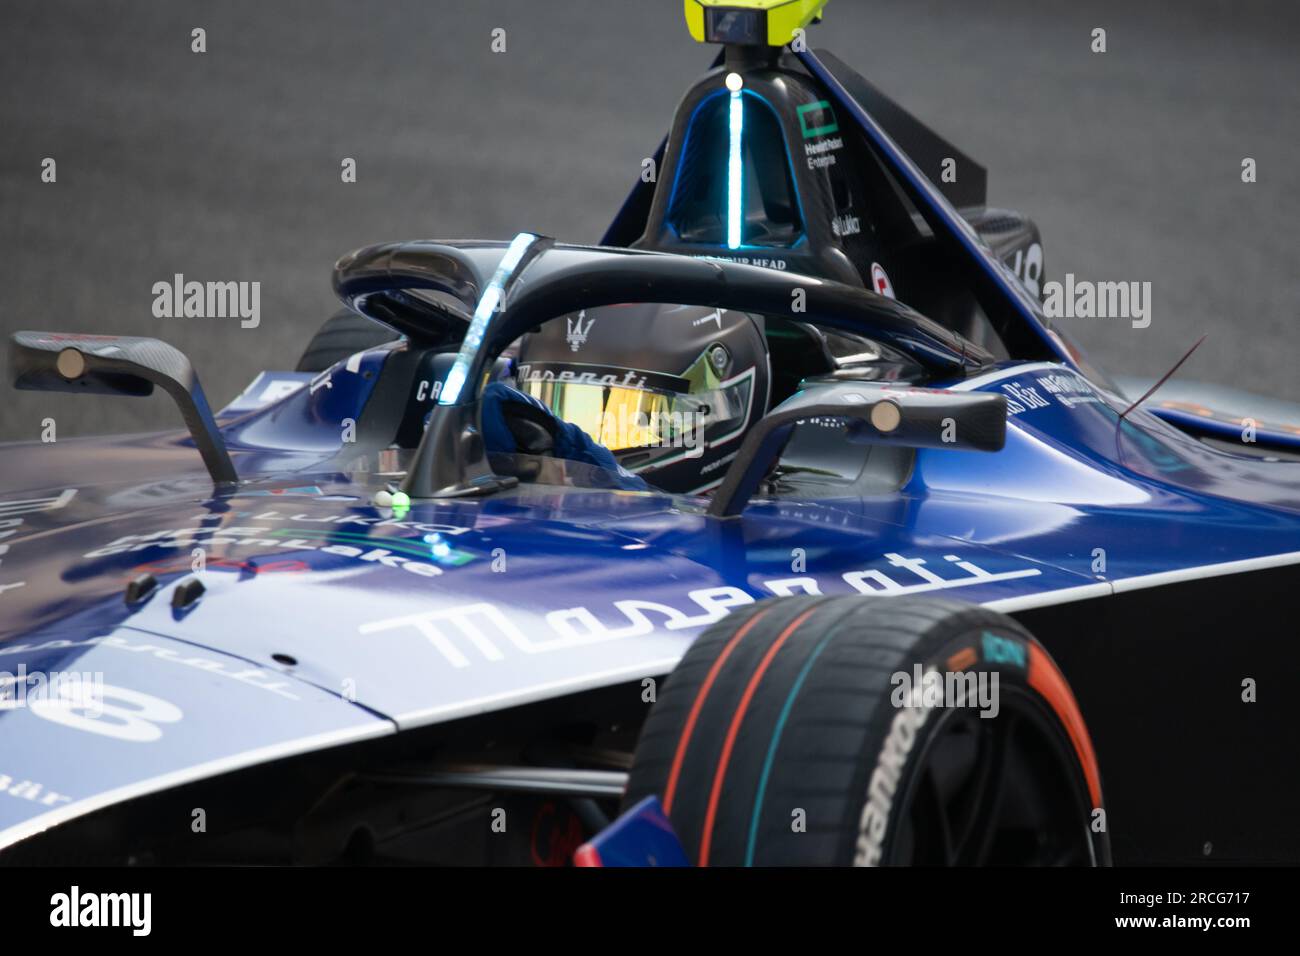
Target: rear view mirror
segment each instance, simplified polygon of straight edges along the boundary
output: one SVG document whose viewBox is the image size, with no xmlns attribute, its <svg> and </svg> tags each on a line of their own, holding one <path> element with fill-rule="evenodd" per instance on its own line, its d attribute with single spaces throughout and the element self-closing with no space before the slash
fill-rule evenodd
<svg viewBox="0 0 1300 956">
<path fill-rule="evenodd" d="M 1000 394 L 916 388 L 890 388 L 845 382 L 807 387 L 768 414 L 750 430 L 710 504 L 709 514 L 715 517 L 737 517 L 774 464 L 798 422 L 816 418 L 844 418 L 860 423 L 855 439 L 874 444 L 968 450 L 997 451 L 1004 447 L 1006 427 L 1006 399 Z"/>
<path fill-rule="evenodd" d="M 149 396 L 157 384 L 176 402 L 214 483 L 234 483 L 239 480 L 197 377 L 186 355 L 164 342 L 152 338 L 21 331 L 11 335 L 10 368 L 14 387 L 26 390 L 138 396 Z"/>
</svg>

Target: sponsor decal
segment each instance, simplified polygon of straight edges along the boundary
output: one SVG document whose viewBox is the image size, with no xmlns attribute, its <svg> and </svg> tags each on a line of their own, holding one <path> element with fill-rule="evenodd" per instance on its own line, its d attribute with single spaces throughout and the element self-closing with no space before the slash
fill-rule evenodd
<svg viewBox="0 0 1300 956">
<path fill-rule="evenodd" d="M 1014 382 L 1001 385 L 1001 390 L 1006 394 L 1008 415 L 1016 415 L 1030 409 L 1044 408 L 1051 404 L 1039 394 L 1036 387 Z"/>
<path fill-rule="evenodd" d="M 1090 403 L 1099 403 L 1101 399 L 1087 381 L 1074 373 L 1054 373 L 1036 377 L 1036 381 L 1048 395 L 1067 408 Z"/>
<path fill-rule="evenodd" d="M 586 319 L 585 310 L 581 310 L 576 317 L 576 324 L 573 317 L 566 318 L 566 340 L 570 346 L 572 352 L 576 352 L 586 343 L 595 319 Z M 584 327 L 584 320 L 587 320 Z"/>
<path fill-rule="evenodd" d="M 15 516 L 61 509 L 67 505 L 77 493 L 77 489 L 66 489 L 53 497 L 16 500 L 9 500 L 0 502 L 0 518 L 9 518 Z"/>
<path fill-rule="evenodd" d="M 375 525 L 398 526 L 426 532 L 420 540 L 367 534 L 337 528 L 269 528 L 254 526 L 201 526 L 126 535 L 81 556 L 90 559 L 143 551 L 155 548 L 172 550 L 197 546 L 208 548 L 223 546 L 269 548 L 295 552 L 306 551 L 354 559 L 360 562 L 400 569 L 422 577 L 435 577 L 444 573 L 439 565 L 460 566 L 475 559 L 470 552 L 453 548 L 443 537 L 469 530 L 448 526 L 370 519 Z M 290 562 L 236 561 L 215 557 L 207 565 L 253 572 L 300 570 L 289 566 Z M 326 522 L 324 518 L 296 515 L 295 520 Z M 348 523 L 347 516 L 334 516 L 345 520 L 330 522 L 336 524 Z"/>
<path fill-rule="evenodd" d="M 416 401 L 420 402 L 431 401 L 436 401 L 439 397 L 441 393 L 443 382 L 440 380 L 431 381 L 423 378 L 417 385 L 416 390 Z"/>
<path fill-rule="evenodd" d="M 75 497 L 78 489 L 65 489 L 54 497 L 23 499 L 0 501 L 0 567 L 4 562 L 5 556 L 9 554 L 11 545 L 7 540 L 18 534 L 28 515 L 62 509 Z M 0 596 L 9 591 L 24 587 L 25 581 L 0 582 Z"/>
<path fill-rule="evenodd" d="M 69 696 L 71 688 L 65 684 L 57 688 L 60 696 L 32 702 L 30 708 L 32 713 L 44 719 L 70 728 L 133 743 L 152 743 L 161 738 L 164 733 L 159 724 L 175 723 L 182 719 L 183 713 L 176 705 L 155 696 L 108 684 L 100 685 L 101 698 L 90 708 L 82 698 Z"/>
<path fill-rule="evenodd" d="M 1006 396 L 1009 415 L 1018 415 L 1026 411 L 1048 407 L 1054 403 L 1070 409 L 1083 405 L 1101 403 L 1102 399 L 1085 379 L 1070 371 L 1055 371 L 1047 374 L 1028 376 L 999 386 Z"/>
<path fill-rule="evenodd" d="M 304 514 L 286 515 L 274 510 L 257 512 L 251 511 L 232 512 L 229 516 L 260 522 L 291 521 L 295 522 L 372 527 L 392 527 L 405 530 L 456 536 L 470 532 L 473 528 L 437 523 L 403 521 L 396 517 L 380 517 L 357 514 L 348 515 L 328 514 L 318 515 Z M 192 517 L 193 522 L 209 520 L 213 517 L 210 513 L 202 513 Z"/>
<path fill-rule="evenodd" d="M 597 385 L 603 387 L 620 387 L 641 389 L 650 386 L 659 385 L 681 391 L 689 389 L 689 383 L 676 376 L 654 376 L 651 382 L 644 373 L 631 369 L 614 368 L 603 366 L 563 365 L 549 362 L 544 366 L 531 363 L 522 363 L 518 366 L 517 381 L 529 383 L 554 383 L 585 385 Z"/>
<path fill-rule="evenodd" d="M 836 237 L 845 238 L 861 233 L 861 222 L 859 217 L 846 212 L 832 217 L 832 232 Z"/>
<path fill-rule="evenodd" d="M 871 266 L 872 285 L 872 289 L 879 294 L 892 299 L 895 298 L 894 290 L 891 282 L 886 272 L 880 264 L 873 262 Z"/>
<path fill-rule="evenodd" d="M 966 669 L 973 665 L 978 660 L 978 656 L 974 648 L 966 647 L 956 652 L 949 657 L 945 665 L 949 671 L 961 671 Z"/>
<path fill-rule="evenodd" d="M 787 270 L 788 264 L 785 260 L 772 258 L 714 254 L 699 254 L 692 257 L 751 265 L 782 271 Z"/>
<path fill-rule="evenodd" d="M 948 589 L 1035 576 L 1042 574 L 1037 568 L 1025 568 L 996 573 L 990 573 L 957 555 L 944 555 L 943 559 L 964 572 L 964 576 L 949 578 L 941 576 L 931 569 L 925 559 L 911 558 L 895 553 L 886 553 L 884 557 L 892 567 L 908 572 L 920 582 L 908 583 L 907 579 L 901 582 L 879 570 L 851 571 L 841 575 L 844 581 L 860 593 L 883 594 L 905 594 Z"/>
<path fill-rule="evenodd" d="M 251 408 L 264 406 L 281 399 L 300 390 L 304 382 L 291 379 L 278 379 L 266 372 L 261 372 L 231 404 Z M 261 391 L 250 399 L 249 395 L 260 386 Z"/>
<path fill-rule="evenodd" d="M 772 595 L 822 594 L 821 584 L 815 577 L 803 576 L 762 581 L 760 595 L 731 585 L 690 590 L 685 597 L 693 606 L 688 611 L 666 603 L 640 599 L 617 600 L 600 614 L 583 605 L 544 613 L 545 629 L 530 621 L 526 632 L 507 612 L 493 603 L 482 601 L 367 622 L 359 628 L 360 634 L 402 633 L 422 635 L 452 668 L 467 668 L 477 659 L 488 663 L 503 660 L 510 649 L 525 654 L 551 653 L 608 641 L 649 634 L 657 630 L 678 631 L 702 628 L 720 619 L 733 609 Z M 994 574 L 957 555 L 943 555 L 949 577 L 932 571 L 927 560 L 889 552 L 883 556 L 892 570 L 870 569 L 850 571 L 840 575 L 842 582 L 859 593 L 895 595 L 950 589 L 1037 576 L 1042 572 L 1035 568 L 1019 568 Z"/>
<path fill-rule="evenodd" d="M 29 801 L 45 807 L 52 807 L 71 802 L 72 797 L 57 792 L 34 780 L 0 771 L 0 797 Z"/>
<path fill-rule="evenodd" d="M 283 675 L 257 666 L 217 659 L 200 653 L 190 654 L 144 641 L 129 640 L 119 635 L 105 635 L 78 640 L 54 639 L 38 643 L 0 643 L 0 657 L 24 653 L 37 654 L 45 651 L 95 647 L 102 647 L 153 658 L 158 661 L 199 670 L 209 674 L 257 688 L 287 699 L 296 701 L 301 699 L 289 690 L 292 684 L 281 680 Z M 109 685 L 105 684 L 103 696 L 108 699 L 113 696 Z M 139 692 L 127 691 L 135 696 Z"/>
<path fill-rule="evenodd" d="M 822 140 L 816 143 L 805 143 L 806 165 L 810 170 L 825 169 L 835 165 L 837 161 L 835 154 L 843 145 L 842 139 L 837 137 L 830 139 Z"/>
<path fill-rule="evenodd" d="M 732 461 L 738 455 L 738 451 L 732 452 L 717 460 L 701 467 L 700 471 L 701 475 L 708 474 L 723 467 Z"/>
<path fill-rule="evenodd" d="M 921 687 L 912 687 L 910 705 L 898 709 L 869 780 L 866 802 L 860 815 L 858 836 L 854 862 L 856 866 L 879 866 L 893 803 L 907 760 L 930 713 L 930 708 L 925 705 Z"/>
<path fill-rule="evenodd" d="M 844 147 L 843 138 L 832 135 L 840 131 L 831 105 L 828 101 L 821 100 L 798 107 L 797 112 L 804 141 L 803 146 L 807 168 L 811 170 L 828 168 L 837 165 L 835 153 Z"/>
<path fill-rule="evenodd" d="M 803 138 L 807 139 L 819 137 L 838 132 L 838 124 L 831 104 L 826 100 L 820 100 L 797 107 L 796 111 L 800 122 Z"/>
<path fill-rule="evenodd" d="M 1043 267 L 1043 250 L 1040 243 L 1035 242 L 1030 244 L 1027 248 L 1017 249 L 1009 266 L 1031 295 L 1037 298 L 1040 294 L 1040 283 Z"/>
<path fill-rule="evenodd" d="M 672 630 L 701 627 L 720 619 L 732 608 L 753 602 L 755 598 L 739 588 L 728 586 L 691 591 L 689 596 L 703 612 L 692 615 L 662 603 L 632 599 L 615 602 L 614 607 L 625 619 L 613 627 L 606 626 L 589 609 L 582 607 L 553 611 L 545 616 L 551 635 L 539 635 L 534 627 L 527 635 L 507 614 L 495 605 L 484 601 L 365 623 L 358 630 L 363 634 L 413 630 L 422 635 L 453 668 L 470 667 L 471 653 L 487 662 L 504 660 L 503 648 L 512 647 L 527 655 L 575 648 L 619 638 L 651 633 L 659 626 Z"/>
<path fill-rule="evenodd" d="M 982 633 L 981 641 L 984 660 L 990 663 L 1003 664 L 1008 664 L 1023 670 L 1027 665 L 1027 652 L 1024 644 L 1017 640 L 998 636 L 986 631 Z"/>
<path fill-rule="evenodd" d="M 283 488 L 255 490 L 241 490 L 229 496 L 233 498 L 242 497 L 311 497 L 325 500 L 338 501 L 342 500 L 353 501 L 357 500 L 357 496 L 347 496 L 343 495 L 327 496 L 319 486 L 313 485 Z"/>
<path fill-rule="evenodd" d="M 715 309 L 712 313 L 695 319 L 691 322 L 693 327 L 697 327 L 710 322 L 714 322 L 720 332 L 721 329 L 722 314 L 727 310 Z"/>
</svg>

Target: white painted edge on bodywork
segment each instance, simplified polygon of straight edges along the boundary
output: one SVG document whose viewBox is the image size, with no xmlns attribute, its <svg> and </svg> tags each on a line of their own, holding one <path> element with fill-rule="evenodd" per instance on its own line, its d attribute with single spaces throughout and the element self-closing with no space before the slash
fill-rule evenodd
<svg viewBox="0 0 1300 956">
<path fill-rule="evenodd" d="M 1000 612 L 1007 613 L 1095 598 L 1184 582 L 1300 564 L 1300 551 L 1297 551 L 1148 574 L 1059 589 L 1011 598 L 984 602 L 981 606 Z"/>
<path fill-rule="evenodd" d="M 0 850 L 52 827 L 116 804 L 204 779 L 281 759 L 331 747 L 394 734 L 397 729 L 391 721 L 376 717 L 372 723 L 337 730 L 253 749 L 155 776 L 78 800 L 0 831 Z"/>
<path fill-rule="evenodd" d="M 1035 362 L 1013 366 L 984 373 L 943 388 L 942 391 L 970 391 L 995 383 L 1004 379 L 1015 377 L 1025 373 L 1067 370 L 1075 374 L 1080 374 L 1070 366 L 1059 362 Z"/>
<path fill-rule="evenodd" d="M 1080 585 L 1009 598 L 1004 598 L 982 603 L 980 606 L 1003 613 L 1009 613 L 1093 598 L 1113 596 L 1114 591 L 1110 582 L 1099 582 L 1095 584 Z"/>
<path fill-rule="evenodd" d="M 1112 582 L 1115 592 L 1119 593 L 1170 584 L 1285 566 L 1300 563 L 1300 551 L 1297 551 L 1237 560 L 1215 564 L 1155 573 L 1116 580 Z"/>
<path fill-rule="evenodd" d="M 406 713 L 392 720 L 376 718 L 373 724 L 339 730 L 254 749 L 152 777 L 79 800 L 0 831 L 0 850 L 61 824 L 113 805 L 204 779 L 262 764 L 336 746 L 394 734 L 406 730 L 620 683 L 632 679 L 661 676 L 672 671 L 681 657 L 675 656 L 635 664 L 622 668 L 534 685 L 523 689 Z"/>
</svg>

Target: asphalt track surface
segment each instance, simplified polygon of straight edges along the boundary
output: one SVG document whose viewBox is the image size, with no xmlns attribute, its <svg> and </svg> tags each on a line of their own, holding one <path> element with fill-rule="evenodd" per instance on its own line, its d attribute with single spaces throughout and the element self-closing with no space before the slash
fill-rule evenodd
<svg viewBox="0 0 1300 956">
<path fill-rule="evenodd" d="M 23 328 L 158 336 L 189 353 L 215 406 L 226 402 L 261 368 L 292 368 L 315 327 L 337 307 L 328 282 L 336 257 L 365 243 L 406 238 L 507 238 L 524 228 L 575 241 L 596 241 L 667 125 L 677 100 L 713 55 L 687 38 L 679 0 L 484 0 L 245 2 L 5 0 L 0 24 L 0 333 Z M 1066 321 L 1094 359 L 1117 374 L 1159 375 L 1204 331 L 1210 338 L 1180 374 L 1300 401 L 1300 161 L 1300 7 L 1291 2 L 970 2 L 966 0 L 836 0 L 811 35 L 989 168 L 990 202 L 1027 211 L 1044 230 L 1049 277 L 1151 282 L 1153 322 L 1144 330 L 1114 318 Z M 167 398 L 90 400 L 9 390 L 0 399 L 0 439 L 36 440 L 44 418 L 55 418 L 59 437 L 175 426 L 179 418 Z M 190 279 L 261 282 L 261 323 L 255 330 L 229 320 L 154 319 L 151 286 L 177 273 Z M 340 182 L 341 158 L 357 159 L 358 182 Z M 1258 182 L 1241 182 L 1242 157 L 1257 160 Z M 207 53 L 190 52 L 190 30 L 207 31 Z M 1093 28 L 1107 30 L 1107 53 L 1090 52 Z M 57 161 L 57 183 L 39 180 L 44 157 Z M 506 53 L 491 52 L 491 30 L 506 29 Z"/>
</svg>

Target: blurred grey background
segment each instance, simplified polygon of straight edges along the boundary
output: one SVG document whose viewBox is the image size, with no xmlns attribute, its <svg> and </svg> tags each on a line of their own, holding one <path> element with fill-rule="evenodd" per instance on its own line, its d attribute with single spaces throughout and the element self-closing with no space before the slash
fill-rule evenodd
<svg viewBox="0 0 1300 956">
<path fill-rule="evenodd" d="M 596 241 L 671 118 L 677 99 L 714 54 L 689 40 L 678 0 L 227 0 L 199 3 L 182 0 L 4 0 L 0 28 L 0 333 L 29 328 L 158 336 L 189 353 L 215 406 L 229 400 L 261 368 L 292 368 L 313 331 L 337 307 L 328 283 L 334 259 L 359 245 L 400 238 L 508 237 L 524 228 L 575 241 Z M 990 169 L 990 203 L 1021 209 L 1037 218 L 1045 237 L 1049 277 L 1152 281 L 1153 324 L 1135 331 L 1123 320 L 1074 320 L 1068 324 L 1096 360 L 1115 373 L 1158 375 L 1204 331 L 1211 336 L 1180 375 L 1241 385 L 1300 400 L 1300 326 L 1299 6 L 1291 0 L 1139 2 L 1132 0 L 835 0 L 811 42 L 829 48 Z M 0 384 L 0 439 L 38 439 L 41 418 L 56 417 L 60 436 L 175 426 L 178 417 L 166 398 L 89 400 L 16 391 Z M 261 281 L 261 326 L 244 331 L 236 320 L 154 319 L 151 286 L 179 272 L 189 279 Z M 1258 161 L 1258 183 L 1242 184 L 1239 164 L 1247 155 Z M 342 157 L 358 160 L 358 183 L 340 183 Z M 40 182 L 42 158 L 57 159 L 57 184 Z M 1089 52 L 1094 27 L 1107 30 L 1108 53 Z M 192 28 L 207 30 L 207 53 L 190 52 Z M 495 27 L 508 31 L 504 55 L 489 50 Z"/>
</svg>

